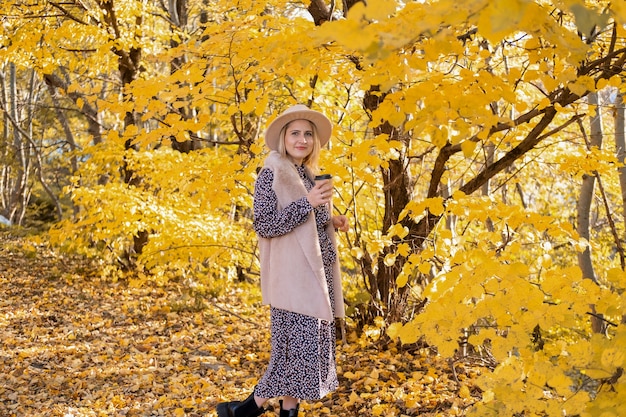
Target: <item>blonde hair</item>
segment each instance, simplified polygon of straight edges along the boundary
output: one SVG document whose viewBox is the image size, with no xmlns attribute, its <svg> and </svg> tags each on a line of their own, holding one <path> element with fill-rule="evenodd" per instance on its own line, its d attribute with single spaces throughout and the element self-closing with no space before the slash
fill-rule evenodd
<svg viewBox="0 0 626 417">
<path fill-rule="evenodd" d="M 295 119 L 298 120 L 306 120 L 311 125 L 313 133 L 313 148 L 310 154 L 304 158 L 303 163 L 314 175 L 318 173 L 319 169 L 318 165 L 321 148 L 316 125 L 308 119 Z M 286 151 L 285 140 L 287 129 L 294 120 L 292 120 L 284 125 L 281 130 L 279 135 L 278 152 L 284 157 L 288 156 Z"/>
</svg>

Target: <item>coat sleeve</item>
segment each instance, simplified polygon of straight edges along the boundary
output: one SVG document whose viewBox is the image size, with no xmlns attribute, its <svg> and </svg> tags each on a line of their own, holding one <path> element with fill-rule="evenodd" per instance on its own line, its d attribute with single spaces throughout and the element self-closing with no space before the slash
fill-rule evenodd
<svg viewBox="0 0 626 417">
<path fill-rule="evenodd" d="M 253 223 L 254 229 L 259 236 L 265 238 L 269 238 L 281 236 L 292 231 L 292 230 L 306 221 L 313 208 L 305 197 L 299 199 L 290 203 L 283 208 L 279 209 L 277 196 L 272 188 L 274 176 L 273 172 L 269 169 L 262 169 L 255 183 L 254 200 L 253 206 L 254 212 L 254 219 Z"/>
</svg>

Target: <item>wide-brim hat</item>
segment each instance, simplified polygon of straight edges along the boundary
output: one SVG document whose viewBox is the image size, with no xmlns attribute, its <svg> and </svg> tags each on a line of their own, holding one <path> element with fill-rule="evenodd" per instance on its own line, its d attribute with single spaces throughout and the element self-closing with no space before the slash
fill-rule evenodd
<svg viewBox="0 0 626 417">
<path fill-rule="evenodd" d="M 332 132 L 332 123 L 323 113 L 312 110 L 305 105 L 299 104 L 287 109 L 270 123 L 265 133 L 265 141 L 268 147 L 272 150 L 278 150 L 278 146 L 280 141 L 280 133 L 283 127 L 292 121 L 304 119 L 310 121 L 315 125 L 321 148 L 326 145 L 330 139 Z"/>
</svg>

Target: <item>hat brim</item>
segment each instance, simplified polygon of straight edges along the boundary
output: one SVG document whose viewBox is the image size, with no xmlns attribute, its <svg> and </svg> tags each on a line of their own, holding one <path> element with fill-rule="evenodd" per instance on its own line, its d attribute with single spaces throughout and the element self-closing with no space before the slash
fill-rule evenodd
<svg viewBox="0 0 626 417">
<path fill-rule="evenodd" d="M 269 149 L 274 150 L 278 150 L 278 146 L 280 141 L 280 133 L 283 127 L 294 120 L 307 120 L 315 125 L 321 148 L 329 142 L 332 132 L 332 123 L 323 113 L 309 109 L 306 105 L 297 105 L 289 108 L 270 123 L 265 133 L 265 142 Z"/>
</svg>

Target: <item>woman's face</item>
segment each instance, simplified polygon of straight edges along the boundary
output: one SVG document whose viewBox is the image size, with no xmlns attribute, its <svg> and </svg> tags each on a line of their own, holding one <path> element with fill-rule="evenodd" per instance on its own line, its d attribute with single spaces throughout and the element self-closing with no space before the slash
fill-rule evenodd
<svg viewBox="0 0 626 417">
<path fill-rule="evenodd" d="M 285 136 L 285 149 L 287 154 L 294 163 L 302 164 L 302 160 L 312 153 L 313 147 L 314 136 L 312 123 L 307 120 L 302 120 L 298 119 L 289 123 L 286 129 Z"/>
</svg>

